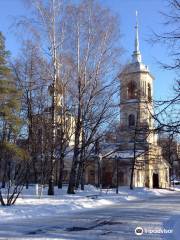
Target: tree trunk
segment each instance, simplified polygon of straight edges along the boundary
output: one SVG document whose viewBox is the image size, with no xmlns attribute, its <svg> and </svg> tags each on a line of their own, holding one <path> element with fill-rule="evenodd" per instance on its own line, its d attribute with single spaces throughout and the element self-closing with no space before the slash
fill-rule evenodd
<svg viewBox="0 0 180 240">
<path fill-rule="evenodd" d="M 74 153 L 73 160 L 71 169 L 69 183 L 67 193 L 70 194 L 75 194 L 75 186 L 77 173 L 77 169 L 79 157 L 79 147 L 80 139 L 82 128 L 82 114 L 81 110 L 82 106 L 81 91 L 81 80 L 79 77 L 78 85 L 79 97 L 78 102 L 79 100 L 78 107 L 78 112 L 76 128 L 75 132 L 75 136 Z"/>
<path fill-rule="evenodd" d="M 58 187 L 60 189 L 62 189 L 63 173 L 64 167 L 64 159 L 63 161 L 64 156 L 60 156 L 60 165 L 59 172 Z"/>
<path fill-rule="evenodd" d="M 79 165 L 76 181 L 76 189 L 80 188 L 79 187 L 80 182 L 83 174 L 83 167 L 85 159 L 85 156 L 83 146 L 81 147 L 81 151 Z"/>
<path fill-rule="evenodd" d="M 53 147 L 53 148 L 51 152 L 51 158 L 50 162 L 51 160 L 50 173 L 49 180 L 48 191 L 48 195 L 54 195 L 54 170 L 55 156 L 54 157 L 55 151 L 54 146 L 52 143 Z"/>
<path fill-rule="evenodd" d="M 84 163 L 82 167 L 81 181 L 81 190 L 85 191 L 84 190 L 85 178 L 85 172 Z"/>
<path fill-rule="evenodd" d="M 83 163 L 81 161 L 83 160 L 80 160 L 80 162 L 77 175 L 76 182 L 76 189 L 80 188 L 79 187 L 80 182 L 82 177 L 82 167 Z"/>
<path fill-rule="evenodd" d="M 3 199 L 1 191 L 0 192 L 0 201 L 2 206 L 5 206 L 5 203 Z"/>
<path fill-rule="evenodd" d="M 67 193 L 70 194 L 75 194 L 75 187 L 76 175 L 78 163 L 78 158 L 79 152 L 76 148 L 75 150 L 73 160 L 72 166 L 71 169 L 69 183 Z"/>
<path fill-rule="evenodd" d="M 4 170 L 4 174 L 3 175 L 1 188 L 5 188 L 6 184 L 6 180 L 7 166 L 7 161 L 6 159 Z"/>
</svg>

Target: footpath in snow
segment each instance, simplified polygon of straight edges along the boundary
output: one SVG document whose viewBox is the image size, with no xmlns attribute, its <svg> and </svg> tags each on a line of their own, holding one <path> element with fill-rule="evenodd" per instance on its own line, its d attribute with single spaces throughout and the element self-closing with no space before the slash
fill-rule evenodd
<svg viewBox="0 0 180 240">
<path fill-rule="evenodd" d="M 32 186 L 28 189 L 24 189 L 22 193 L 18 199 L 15 205 L 6 207 L 0 206 L 0 222 L 4 222 L 11 221 L 35 218 L 60 215 L 62 216 L 76 211 L 81 211 L 105 206 L 128 201 L 141 200 L 145 200 L 154 196 L 164 196 L 170 194 L 175 194 L 179 189 L 175 189 L 177 191 L 172 191 L 163 189 L 158 189 L 136 188 L 133 190 L 131 190 L 127 187 L 119 187 L 119 194 L 116 194 L 115 189 L 103 189 L 102 191 L 90 185 L 86 186 L 84 191 L 78 190 L 76 194 L 72 195 L 66 195 L 67 187 L 63 187 L 63 189 L 59 189 L 55 188 L 55 196 L 47 196 L 47 187 L 43 191 L 43 195 L 40 199 L 36 194 L 35 186 Z M 91 198 L 91 195 L 97 195 L 97 198 Z"/>
</svg>

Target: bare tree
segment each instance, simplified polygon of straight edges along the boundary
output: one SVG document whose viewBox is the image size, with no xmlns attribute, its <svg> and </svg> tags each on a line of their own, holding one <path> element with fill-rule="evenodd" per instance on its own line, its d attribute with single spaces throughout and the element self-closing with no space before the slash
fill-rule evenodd
<svg viewBox="0 0 180 240">
<path fill-rule="evenodd" d="M 73 160 L 72 164 L 68 189 L 68 193 L 74 193 L 74 191 L 78 167 L 83 166 L 83 164 L 79 164 L 81 152 L 97 139 L 101 129 L 110 115 L 110 108 L 112 111 L 112 99 L 114 94 L 118 89 L 114 90 L 117 72 L 116 65 L 112 64 L 116 62 L 119 52 L 116 47 L 116 43 L 118 32 L 116 18 L 111 14 L 109 10 L 102 7 L 94 1 L 83 1 L 79 6 L 70 6 L 68 9 L 70 17 L 68 24 L 69 33 L 73 33 L 69 39 L 72 47 L 72 53 L 74 68 L 74 73 L 72 81 L 73 84 L 71 92 L 76 106 L 74 114 L 76 123 L 75 132 L 75 139 Z M 108 77 L 113 79 L 115 80 L 108 80 Z M 80 160 L 83 161 L 84 157 Z"/>
<path fill-rule="evenodd" d="M 116 76 L 119 69 L 117 58 L 120 58 L 121 50 L 117 44 L 119 31 L 116 17 L 111 14 L 109 10 L 101 6 L 95 1 L 83 1 L 78 4 L 71 4 L 56 0 L 50 0 L 46 2 L 39 0 L 34 0 L 29 2 L 33 10 L 32 19 L 24 18 L 18 21 L 18 25 L 23 26 L 31 32 L 33 39 L 38 39 L 40 47 L 44 52 L 44 56 L 48 64 L 48 74 L 51 84 L 49 90 L 50 90 L 52 102 L 50 107 L 51 111 L 51 141 L 50 168 L 49 189 L 48 194 L 54 194 L 54 188 L 55 166 L 59 165 L 59 187 L 62 187 L 62 177 L 64 161 L 64 157 L 67 153 L 70 139 L 69 129 L 66 125 L 67 116 L 71 115 L 74 121 L 73 128 L 74 139 L 73 158 L 68 193 L 74 193 L 74 189 L 77 175 L 78 167 L 85 165 L 79 163 L 79 158 L 84 161 L 81 153 L 88 152 L 88 146 L 93 143 L 102 135 L 103 129 L 113 115 L 113 97 L 117 90 Z"/>
<path fill-rule="evenodd" d="M 50 0 L 46 2 L 39 0 L 28 1 L 32 11 L 32 19 L 28 19 L 25 17 L 19 20 L 18 19 L 18 24 L 26 28 L 31 33 L 33 38 L 38 39 L 39 43 L 44 52 L 44 56 L 46 56 L 47 61 L 49 64 L 49 73 L 51 84 L 50 90 L 51 92 L 51 122 L 52 126 L 51 128 L 51 148 L 50 161 L 51 165 L 50 168 L 50 172 L 48 195 L 54 195 L 54 170 L 56 159 L 56 152 L 55 148 L 56 136 L 56 124 L 57 100 L 58 102 L 57 90 L 59 84 L 61 87 L 62 81 L 60 78 L 60 74 L 61 58 L 62 52 L 61 52 L 64 40 L 64 23 L 62 18 L 65 4 L 61 1 L 55 0 Z"/>
<path fill-rule="evenodd" d="M 21 53 L 17 59 L 13 61 L 12 66 L 15 75 L 18 83 L 18 87 L 21 89 L 22 93 L 21 104 L 22 102 L 21 111 L 21 116 L 24 121 L 24 128 L 28 130 L 23 132 L 20 136 L 22 140 L 26 141 L 28 135 L 27 143 L 29 155 L 30 156 L 29 167 L 31 166 L 33 170 L 33 174 L 34 178 L 33 180 L 36 184 L 38 181 L 38 165 L 37 167 L 38 159 L 38 145 L 36 142 L 36 138 L 37 138 L 35 130 L 38 126 L 35 120 L 35 116 L 42 113 L 48 102 L 47 95 L 48 81 L 46 72 L 47 65 L 44 60 L 37 44 L 33 43 L 30 41 L 23 42 L 23 47 Z"/>
<path fill-rule="evenodd" d="M 159 13 L 163 16 L 164 20 L 162 31 L 158 32 L 153 32 L 153 38 L 149 41 L 154 44 L 163 44 L 167 47 L 168 51 L 169 58 L 169 62 L 160 62 L 161 66 L 166 70 L 174 71 L 176 75 L 176 78 L 171 80 L 174 81 L 174 88 L 173 86 L 174 95 L 168 99 L 161 100 L 155 102 L 157 109 L 156 113 L 154 117 L 157 121 L 160 129 L 164 128 L 167 132 L 172 131 L 178 133 L 180 132 L 179 115 L 180 91 L 180 81 L 179 77 L 180 61 L 180 54 L 179 50 L 180 46 L 180 32 L 179 28 L 180 20 L 180 4 L 179 0 L 167 0 L 167 8 L 166 12 Z M 171 115 L 171 118 L 167 117 Z"/>
</svg>

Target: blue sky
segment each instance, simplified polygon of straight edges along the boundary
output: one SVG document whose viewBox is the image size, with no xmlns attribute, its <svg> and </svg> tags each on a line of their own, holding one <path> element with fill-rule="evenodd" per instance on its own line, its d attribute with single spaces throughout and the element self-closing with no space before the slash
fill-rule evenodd
<svg viewBox="0 0 180 240">
<path fill-rule="evenodd" d="M 135 16 L 135 12 L 137 9 L 139 16 L 140 48 L 142 56 L 143 62 L 148 65 L 151 72 L 155 78 L 154 85 L 154 94 L 156 99 L 162 98 L 170 94 L 172 89 L 173 81 L 175 75 L 171 72 L 162 70 L 157 62 L 158 61 L 167 62 L 169 61 L 166 47 L 161 45 L 151 46 L 147 41 L 151 33 L 151 29 L 152 29 L 158 32 L 162 30 L 162 26 L 161 24 L 163 20 L 159 12 L 161 11 L 165 11 L 167 2 L 164 0 L 98 0 L 105 5 L 112 9 L 112 11 L 120 15 L 120 21 L 119 26 L 122 33 L 123 37 L 120 44 L 122 44 L 126 51 L 124 57 L 124 61 L 130 60 L 134 45 L 134 36 Z M 21 15 L 27 15 L 29 10 L 25 8 L 22 0 L 0 0 L 0 31 L 2 31 L 6 38 L 6 43 L 7 49 L 11 51 L 12 55 L 13 56 L 17 55 L 20 47 L 19 42 L 14 33 L 9 27 L 13 24 L 13 17 L 17 17 Z"/>
</svg>

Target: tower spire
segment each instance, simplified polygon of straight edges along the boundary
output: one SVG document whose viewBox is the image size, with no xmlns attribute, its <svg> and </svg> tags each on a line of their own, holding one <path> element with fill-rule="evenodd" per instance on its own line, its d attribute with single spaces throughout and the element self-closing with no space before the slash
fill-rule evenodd
<svg viewBox="0 0 180 240">
<path fill-rule="evenodd" d="M 135 34 L 135 49 L 132 56 L 134 58 L 132 59 L 134 64 L 136 62 L 141 62 L 141 54 L 139 48 L 139 39 L 138 24 L 138 13 L 136 10 L 136 19 Z"/>
</svg>

